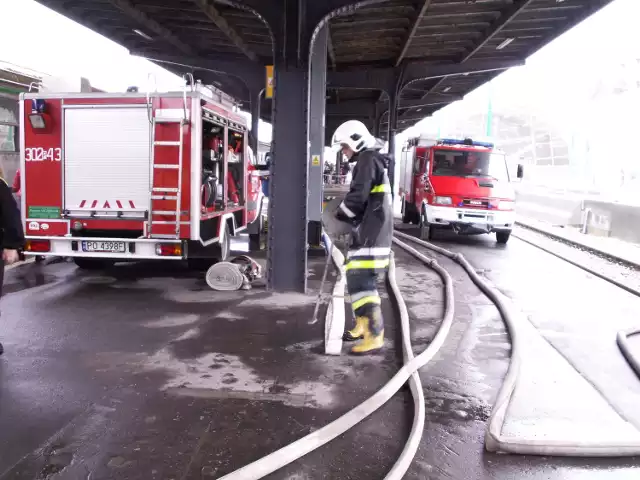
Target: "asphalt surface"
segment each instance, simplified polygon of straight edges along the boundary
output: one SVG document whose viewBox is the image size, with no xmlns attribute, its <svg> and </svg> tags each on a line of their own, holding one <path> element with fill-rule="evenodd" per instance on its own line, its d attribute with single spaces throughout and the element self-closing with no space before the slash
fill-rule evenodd
<svg viewBox="0 0 640 480">
<path fill-rule="evenodd" d="M 200 275 L 177 264 L 122 265 L 102 274 L 81 272 L 68 262 L 44 266 L 30 265 L 7 272 L 0 335 L 7 351 L 0 361 L 0 479 L 194 479 L 218 477 L 283 446 L 339 417 L 381 387 L 401 365 L 392 307 L 385 300 L 386 346 L 384 353 L 372 357 L 322 356 L 322 325 L 309 326 L 315 296 L 268 294 L 260 285 L 248 292 L 211 292 Z M 449 338 L 433 363 L 421 371 L 427 405 L 427 426 L 418 454 L 406 478 L 435 480 L 532 479 L 636 479 L 640 473 L 639 459 L 581 460 L 495 455 L 483 452 L 484 431 L 495 395 L 508 365 L 510 345 L 496 309 L 452 262 L 441 261 L 455 279 L 456 319 Z M 517 301 L 546 341 L 605 395 L 611 408 L 637 426 L 640 422 L 640 385 L 609 340 L 617 329 L 637 323 L 640 301 L 514 238 L 503 248 L 488 237 L 448 238 L 441 244 L 462 253 L 507 295 Z M 266 478 L 277 479 L 381 479 L 400 453 L 412 420 L 412 400 L 405 389 L 380 410 L 339 439 Z M 415 352 L 424 349 L 438 328 L 442 313 L 441 279 L 402 253 L 397 253 L 398 280 L 410 310 Z M 309 288 L 318 289 L 323 259 L 310 260 Z M 531 399 L 554 398 L 562 379 Z M 563 398 L 562 405 L 578 404 L 581 399 Z"/>
</svg>

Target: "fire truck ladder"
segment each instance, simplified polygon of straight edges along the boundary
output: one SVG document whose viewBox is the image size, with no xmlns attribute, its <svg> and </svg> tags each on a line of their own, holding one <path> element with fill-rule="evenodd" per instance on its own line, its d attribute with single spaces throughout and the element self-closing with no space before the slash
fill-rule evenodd
<svg viewBox="0 0 640 480">
<path fill-rule="evenodd" d="M 166 118 L 155 116 L 152 120 L 152 144 L 151 155 L 152 175 L 147 234 L 149 237 L 164 238 L 180 238 L 181 218 L 181 207 L 182 173 L 184 150 L 184 143 L 183 126 L 189 123 L 186 117 L 180 118 Z M 153 220 L 156 215 L 168 216 L 175 217 L 175 235 L 161 234 L 153 234 L 153 225 L 166 225 L 165 221 Z M 177 170 L 177 185 L 174 187 L 168 187 L 167 185 L 157 186 L 155 172 L 160 169 L 171 170 Z M 178 140 L 166 141 L 156 141 L 156 126 L 159 124 L 165 124 L 175 126 L 178 133 Z M 156 148 L 173 148 L 178 147 L 178 163 L 156 163 Z M 175 210 L 153 210 L 154 201 L 160 201 L 162 200 L 175 201 Z"/>
</svg>

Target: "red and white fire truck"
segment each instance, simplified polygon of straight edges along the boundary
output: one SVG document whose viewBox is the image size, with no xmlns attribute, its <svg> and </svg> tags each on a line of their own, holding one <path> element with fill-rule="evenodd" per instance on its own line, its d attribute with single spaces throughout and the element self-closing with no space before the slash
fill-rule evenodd
<svg viewBox="0 0 640 480">
<path fill-rule="evenodd" d="M 101 268 L 117 261 L 147 259 L 225 260 L 229 255 L 231 238 L 257 219 L 261 192 L 260 177 L 252 173 L 245 118 L 234 111 L 233 104 L 222 94 L 215 100 L 205 89 L 194 86 L 176 93 L 28 93 L 21 96 L 22 212 L 27 241 L 25 251 L 27 255 L 73 257 L 78 266 L 85 268 Z"/>
<path fill-rule="evenodd" d="M 402 218 L 404 223 L 420 224 L 420 234 L 423 239 L 432 239 L 435 229 L 449 229 L 461 234 L 496 233 L 497 243 L 507 243 L 515 221 L 515 194 L 511 181 L 505 154 L 495 150 L 493 144 L 465 139 L 433 139 L 425 137 L 418 137 L 409 140 L 403 149 L 400 168 L 400 194 L 402 201 Z M 523 168 L 518 166 L 517 178 L 522 178 Z"/>
</svg>

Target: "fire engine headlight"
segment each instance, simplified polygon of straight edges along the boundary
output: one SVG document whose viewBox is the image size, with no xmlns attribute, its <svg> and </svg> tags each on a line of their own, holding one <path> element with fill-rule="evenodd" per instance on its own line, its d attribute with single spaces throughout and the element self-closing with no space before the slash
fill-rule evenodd
<svg viewBox="0 0 640 480">
<path fill-rule="evenodd" d="M 513 201 L 509 201 L 503 200 L 499 202 L 498 207 L 499 210 L 514 210 L 515 208 L 515 202 Z"/>
<path fill-rule="evenodd" d="M 450 205 L 452 204 L 452 200 L 451 197 L 443 196 L 435 196 L 434 199 L 434 203 L 444 205 Z"/>
</svg>

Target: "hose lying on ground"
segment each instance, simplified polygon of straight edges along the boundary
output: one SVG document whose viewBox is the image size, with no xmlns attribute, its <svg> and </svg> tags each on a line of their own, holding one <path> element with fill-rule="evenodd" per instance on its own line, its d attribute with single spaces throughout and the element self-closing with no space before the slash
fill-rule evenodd
<svg viewBox="0 0 640 480">
<path fill-rule="evenodd" d="M 332 260 L 335 266 L 339 271 L 339 275 L 333 288 L 331 300 L 328 305 L 325 317 L 325 354 L 336 355 L 340 355 L 342 348 L 342 337 L 345 326 L 345 296 L 346 278 L 344 270 L 344 256 L 340 251 L 333 243 L 327 234 L 323 232 L 322 237 L 327 251 L 327 255 L 331 255 Z"/>
<path fill-rule="evenodd" d="M 362 403 L 329 424 L 284 447 L 222 477 L 221 480 L 257 480 L 289 464 L 341 435 L 376 411 L 398 392 L 417 370 L 429 362 L 442 346 L 450 330 L 453 319 L 453 285 L 450 276 L 434 261 L 407 246 L 411 250 L 429 266 L 435 269 L 441 276 L 445 285 L 445 311 L 443 320 L 438 331 L 430 344 L 421 354 L 405 363 L 395 375 L 378 391 Z M 400 480 L 406 471 L 420 442 L 423 422 L 419 410 L 417 410 L 410 436 L 400 457 L 390 472 L 385 478 L 389 480 Z M 410 350 L 410 335 L 406 307 L 401 307 L 404 303 L 401 296 L 396 298 L 402 317 L 401 323 L 403 339 L 403 346 L 407 345 L 407 358 Z M 390 284 L 395 285 L 395 278 L 390 277 Z M 390 276 L 395 274 L 395 267 L 389 271 Z M 415 381 L 412 380 L 412 392 L 416 387 Z M 394 296 L 397 289 L 392 288 Z"/>
<path fill-rule="evenodd" d="M 489 420 L 489 424 L 485 437 L 485 446 L 488 451 L 533 455 L 607 457 L 636 456 L 640 455 L 640 434 L 637 441 L 629 440 L 621 441 L 581 442 L 573 440 L 549 440 L 506 438 L 501 435 L 504 420 L 510 399 L 514 391 L 521 363 L 521 340 L 515 315 L 508 304 L 499 293 L 481 278 L 470 264 L 461 254 L 452 252 L 409 235 L 395 231 L 395 235 L 404 238 L 447 257 L 453 260 L 462 266 L 475 284 L 496 306 L 506 326 L 512 344 L 511 353 L 511 359 L 507 373 L 497 396 L 496 402 Z"/>
<path fill-rule="evenodd" d="M 638 377 L 640 377 L 640 362 L 637 357 L 632 354 L 630 344 L 629 346 L 628 338 L 636 335 L 640 335 L 640 329 L 632 329 L 634 330 L 624 331 L 618 332 L 617 337 L 617 342 L 618 346 L 622 353 L 625 358 Z"/>
</svg>

